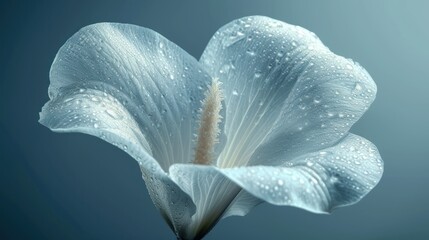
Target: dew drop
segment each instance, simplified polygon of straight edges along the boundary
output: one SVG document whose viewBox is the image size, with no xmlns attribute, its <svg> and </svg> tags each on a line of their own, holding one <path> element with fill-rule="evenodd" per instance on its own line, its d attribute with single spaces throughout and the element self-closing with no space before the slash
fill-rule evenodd
<svg viewBox="0 0 429 240">
<path fill-rule="evenodd" d="M 362 86 L 358 83 L 356 83 L 355 86 L 354 91 L 361 91 L 362 90 Z"/>
<path fill-rule="evenodd" d="M 75 99 L 73 98 L 68 98 L 64 100 L 64 104 L 65 103 L 69 102 Z"/>
<path fill-rule="evenodd" d="M 106 109 L 105 112 L 111 117 L 118 120 L 123 118 L 122 117 L 122 116 L 116 112 L 110 109 Z"/>
<path fill-rule="evenodd" d="M 316 98 L 315 96 L 313 100 L 314 104 L 319 104 L 321 101 L 321 97 L 320 96 L 316 96 Z"/>
<path fill-rule="evenodd" d="M 224 47 L 228 47 L 236 43 L 241 40 L 245 37 L 245 34 L 242 32 L 238 31 L 234 33 L 233 33 L 228 37 L 223 39 L 223 45 Z"/>
<path fill-rule="evenodd" d="M 252 50 L 248 49 L 246 52 L 247 54 L 251 56 L 255 56 L 257 54 Z"/>
<path fill-rule="evenodd" d="M 328 180 L 332 183 L 334 183 L 338 182 L 338 178 L 334 176 L 333 176 Z"/>
</svg>

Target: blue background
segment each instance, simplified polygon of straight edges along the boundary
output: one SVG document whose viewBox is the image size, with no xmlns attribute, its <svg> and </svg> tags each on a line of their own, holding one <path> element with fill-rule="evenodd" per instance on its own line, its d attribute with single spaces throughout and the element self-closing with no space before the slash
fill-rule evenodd
<svg viewBox="0 0 429 240">
<path fill-rule="evenodd" d="M 374 78 L 379 89 L 376 101 L 360 121 L 353 127 L 352 132 L 365 137 L 376 144 L 385 162 L 385 174 L 377 187 L 358 204 L 336 210 L 332 215 L 316 215 L 296 208 L 261 205 L 245 217 L 231 217 L 220 222 L 205 239 L 429 239 L 429 158 L 428 133 L 429 111 L 429 1 L 226 1 L 146 1 L 140 0 L 106 1 L 15 1 L 1 1 L 0 74 L 0 136 L 1 142 L 0 161 L 0 239 L 175 239 L 149 199 L 137 163 L 122 151 L 96 138 L 81 134 L 57 134 L 38 124 L 38 112 L 47 100 L 48 72 L 57 51 L 66 40 L 80 28 L 89 24 L 104 21 L 131 23 L 154 29 L 198 58 L 212 35 L 218 28 L 234 19 L 249 15 L 264 15 L 307 28 L 317 34 L 332 51 L 360 62 Z"/>
</svg>

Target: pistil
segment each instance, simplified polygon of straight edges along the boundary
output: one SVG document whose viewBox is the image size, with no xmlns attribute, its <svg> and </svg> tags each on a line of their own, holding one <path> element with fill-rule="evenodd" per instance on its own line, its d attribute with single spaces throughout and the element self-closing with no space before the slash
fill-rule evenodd
<svg viewBox="0 0 429 240">
<path fill-rule="evenodd" d="M 207 165 L 211 164 L 214 147 L 218 141 L 219 129 L 219 124 L 221 120 L 220 110 L 222 109 L 221 101 L 223 100 L 223 96 L 220 87 L 220 83 L 217 79 L 213 79 L 212 84 L 207 91 L 205 95 L 205 99 L 203 100 L 202 107 L 200 115 L 199 128 L 197 139 L 197 144 L 195 152 L 194 164 L 200 164 Z"/>
</svg>

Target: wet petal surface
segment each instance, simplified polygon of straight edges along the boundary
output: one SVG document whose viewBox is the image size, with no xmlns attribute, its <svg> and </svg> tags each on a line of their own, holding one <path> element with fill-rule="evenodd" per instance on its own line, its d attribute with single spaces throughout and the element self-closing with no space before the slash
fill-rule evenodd
<svg viewBox="0 0 429 240">
<path fill-rule="evenodd" d="M 127 110 L 138 126 L 134 131 L 140 131 L 144 135 L 152 150 L 151 154 L 159 163 L 164 170 L 174 163 L 191 161 L 194 135 L 197 127 L 197 112 L 211 79 L 202 69 L 194 58 L 159 34 L 149 29 L 127 24 L 101 23 L 83 28 L 68 40 L 59 51 L 52 65 L 50 75 L 51 83 L 49 89 L 50 98 L 54 99 L 69 89 L 97 90 L 112 97 Z M 112 116 L 117 114 L 111 109 Z"/>
<path fill-rule="evenodd" d="M 265 17 L 254 16 L 236 20 L 222 27 L 213 37 L 204 52 L 200 60 L 213 77 L 217 77 L 223 83 L 226 109 L 225 132 L 228 140 L 226 146 L 219 159 L 218 166 L 223 167 L 263 164 L 276 165 L 278 159 L 290 159 L 305 153 L 331 146 L 346 135 L 351 126 L 357 121 L 373 101 L 376 91 L 376 86 L 366 71 L 356 63 L 331 53 L 314 34 L 303 28 Z M 289 154 L 287 158 L 281 158 L 285 153 Z"/>
<path fill-rule="evenodd" d="M 54 131 L 63 132 L 81 132 L 96 136 L 121 148 L 138 161 L 152 199 L 174 231 L 178 232 L 188 224 L 195 211 L 195 206 L 190 198 L 164 173 L 173 162 L 191 162 L 194 133 L 197 127 L 197 112 L 211 79 L 199 66 L 198 62 L 178 47 L 154 31 L 133 25 L 105 23 L 88 26 L 82 29 L 67 41 L 58 53 L 51 68 L 49 93 L 50 101 L 44 106 L 40 115 L 40 122 Z"/>
<path fill-rule="evenodd" d="M 375 146 L 364 138 L 350 134 L 334 146 L 321 151 L 305 154 L 281 166 L 253 166 L 219 170 L 226 176 L 250 193 L 259 198 L 272 204 L 294 206 L 318 213 L 326 213 L 337 207 L 353 204 L 366 195 L 379 181 L 383 172 L 383 163 Z"/>
</svg>

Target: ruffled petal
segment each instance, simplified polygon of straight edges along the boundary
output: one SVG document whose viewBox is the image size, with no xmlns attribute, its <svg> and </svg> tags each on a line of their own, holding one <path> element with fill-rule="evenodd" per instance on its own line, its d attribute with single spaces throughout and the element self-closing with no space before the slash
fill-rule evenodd
<svg viewBox="0 0 429 240">
<path fill-rule="evenodd" d="M 331 146 L 344 137 L 350 128 L 370 105 L 375 97 L 376 87 L 368 73 L 355 62 L 333 54 L 314 34 L 302 28 L 269 18 L 260 16 L 254 16 L 236 20 L 221 28 L 211 39 L 200 60 L 210 74 L 223 83 L 226 108 L 225 131 L 228 141 L 218 161 L 218 166 L 223 167 L 263 164 L 277 165 L 276 159 L 288 160 L 302 154 Z"/>
<path fill-rule="evenodd" d="M 355 203 L 365 196 L 379 181 L 383 172 L 383 163 L 375 146 L 364 138 L 350 134 L 334 146 L 321 151 L 305 154 L 289 162 L 285 165 L 275 167 L 271 166 L 254 166 L 225 169 L 219 169 L 223 174 L 240 186 L 246 191 L 259 198 L 272 204 L 293 206 L 317 213 L 326 213 L 337 207 L 348 205 Z"/>
<path fill-rule="evenodd" d="M 191 198 L 185 193 L 166 175 L 165 171 L 172 163 L 192 161 L 193 135 L 197 128 L 197 114 L 211 79 L 199 66 L 198 62 L 178 47 L 154 31 L 136 26 L 123 24 L 103 23 L 89 26 L 82 29 L 67 41 L 58 53 L 51 67 L 49 93 L 50 101 L 44 106 L 40 115 L 40 122 L 55 132 L 80 132 L 96 136 L 121 148 L 138 161 L 151 197 L 172 229 L 178 234 L 186 227 L 195 211 L 195 206 Z"/>
<path fill-rule="evenodd" d="M 281 166 L 255 166 L 228 168 L 187 164 L 176 164 L 170 167 L 170 176 L 177 185 L 185 192 L 190 195 L 196 206 L 196 214 L 193 216 L 185 235 L 187 238 L 202 237 L 210 230 L 219 219 L 234 215 L 244 216 L 254 207 L 264 201 L 272 204 L 298 207 L 316 213 L 329 213 L 335 208 L 356 203 L 378 184 L 383 172 L 383 163 L 377 149 L 372 143 L 361 137 L 349 133 L 341 142 L 334 146 L 315 152 L 305 154 L 292 160 Z"/>
<path fill-rule="evenodd" d="M 176 45 L 152 30 L 133 25 L 110 23 L 101 23 L 88 26 L 82 29 L 69 39 L 60 49 L 51 67 L 49 95 L 53 100 L 63 93 L 63 88 L 73 89 L 77 88 L 85 90 L 90 89 L 97 90 L 111 96 L 128 111 L 138 125 L 134 130 L 142 132 L 151 148 L 151 154 L 159 163 L 165 171 L 172 163 L 186 163 L 192 160 L 192 155 L 194 134 L 197 129 L 197 113 L 200 108 L 205 92 L 211 83 L 211 79 L 196 60 Z"/>
<path fill-rule="evenodd" d="M 138 161 L 147 187 L 154 203 L 161 212 L 166 221 L 174 231 L 179 232 L 189 224 L 190 218 L 195 212 L 195 206 L 191 198 L 185 193 L 170 179 L 157 162 L 151 155 L 152 151 L 145 137 L 139 130 L 139 125 L 124 106 L 117 101 L 114 97 L 100 90 L 88 89 L 84 90 L 77 88 L 62 88 L 61 95 L 58 95 L 47 103 L 43 108 L 40 118 L 40 122 L 54 131 L 59 132 L 79 132 L 84 133 L 98 137 L 122 149 Z"/>
</svg>

